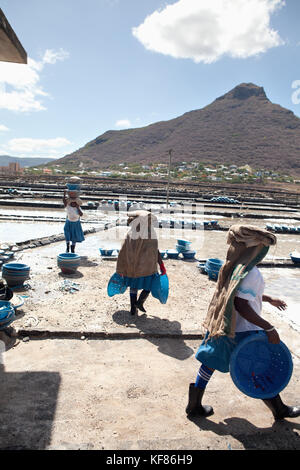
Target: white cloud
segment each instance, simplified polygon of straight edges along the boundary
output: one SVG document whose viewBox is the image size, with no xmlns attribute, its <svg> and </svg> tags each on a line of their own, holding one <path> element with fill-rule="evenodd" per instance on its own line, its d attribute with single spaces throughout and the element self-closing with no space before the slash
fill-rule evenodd
<svg viewBox="0 0 300 470">
<path fill-rule="evenodd" d="M 9 131 L 9 128 L 7 126 L 3 125 L 0 124 L 0 132 L 5 132 Z"/>
<path fill-rule="evenodd" d="M 141 25 L 132 29 L 133 35 L 143 44 L 146 49 L 179 58 L 191 59 L 195 62 L 212 63 L 227 55 L 234 58 L 246 58 L 265 52 L 269 49 L 284 44 L 277 31 L 271 28 L 270 23 L 271 15 L 286 4 L 284 0 L 180 0 L 148 16 Z"/>
<path fill-rule="evenodd" d="M 0 108 L 19 112 L 40 111 L 46 109 L 40 98 L 49 96 L 49 94 L 43 90 L 40 84 L 40 73 L 43 69 L 45 65 L 51 64 L 52 65 L 59 61 L 65 60 L 70 55 L 62 49 L 56 52 L 52 50 L 48 49 L 40 61 L 36 61 L 28 57 L 28 64 L 20 64 L 0 62 Z"/>
<path fill-rule="evenodd" d="M 115 127 L 122 128 L 127 128 L 131 127 L 131 123 L 130 120 L 126 119 L 122 119 L 117 121 L 116 120 Z"/>
<path fill-rule="evenodd" d="M 45 64 L 54 64 L 58 61 L 63 61 L 69 58 L 69 53 L 61 48 L 59 51 L 55 51 L 47 49 L 43 57 L 43 58 L 42 62 Z"/>
<path fill-rule="evenodd" d="M 63 137 L 56 137 L 58 138 L 48 139 L 20 138 L 10 139 L 7 144 L 0 149 L 0 153 L 12 154 L 14 156 L 27 157 L 25 156 L 43 157 L 45 156 L 50 157 L 57 158 L 64 155 L 71 144 L 69 140 Z"/>
</svg>

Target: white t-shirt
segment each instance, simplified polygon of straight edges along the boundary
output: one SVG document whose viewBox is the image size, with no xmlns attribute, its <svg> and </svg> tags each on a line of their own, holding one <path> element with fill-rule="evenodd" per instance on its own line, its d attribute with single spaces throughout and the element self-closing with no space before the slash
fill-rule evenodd
<svg viewBox="0 0 300 470">
<path fill-rule="evenodd" d="M 66 206 L 67 216 L 68 220 L 72 222 L 75 222 L 79 220 L 80 216 L 78 212 L 78 208 L 68 205 Z"/>
<path fill-rule="evenodd" d="M 262 306 L 262 298 L 264 290 L 265 284 L 262 276 L 258 268 L 255 265 L 247 275 L 240 284 L 236 293 L 237 297 L 244 299 L 248 301 L 251 307 L 257 314 L 261 316 Z M 236 332 L 241 332 L 255 330 L 260 330 L 263 329 L 249 322 L 245 319 L 237 312 L 236 325 Z"/>
</svg>

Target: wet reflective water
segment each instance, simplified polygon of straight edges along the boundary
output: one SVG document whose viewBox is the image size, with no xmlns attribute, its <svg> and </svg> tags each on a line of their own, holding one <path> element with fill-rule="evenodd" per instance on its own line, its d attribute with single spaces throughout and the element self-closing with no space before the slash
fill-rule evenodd
<svg viewBox="0 0 300 470">
<path fill-rule="evenodd" d="M 292 269 L 282 268 L 270 268 L 272 269 L 260 268 L 265 281 L 265 293 L 273 297 L 283 299 L 287 304 L 287 310 L 282 312 L 273 307 L 268 304 L 264 303 L 264 308 L 269 311 L 275 312 L 285 320 L 294 325 L 292 326 L 300 332 L 300 313 L 299 309 L 300 303 L 300 267 Z"/>
</svg>

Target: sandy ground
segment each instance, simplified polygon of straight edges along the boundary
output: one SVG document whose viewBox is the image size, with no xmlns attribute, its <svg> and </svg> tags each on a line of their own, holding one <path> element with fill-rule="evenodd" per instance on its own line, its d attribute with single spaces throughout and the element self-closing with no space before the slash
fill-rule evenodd
<svg viewBox="0 0 300 470">
<path fill-rule="evenodd" d="M 152 297 L 146 303 L 147 314 L 132 319 L 129 313 L 129 294 L 108 298 L 106 291 L 107 282 L 115 270 L 115 261 L 101 259 L 98 248 L 106 244 L 119 244 L 120 240 L 113 240 L 112 233 L 103 234 L 89 235 L 76 251 L 83 257 L 77 275 L 63 276 L 56 264 L 56 254 L 64 252 L 65 244 L 60 243 L 18 253 L 19 261 L 30 264 L 31 272 L 28 289 L 18 292 L 26 297 L 13 325 L 16 329 L 28 330 L 29 342 L 26 338 L 4 353 L 0 384 L 0 449 L 173 449 L 223 450 L 258 449 L 300 449 L 300 418 L 275 423 L 270 412 L 261 401 L 246 397 L 235 387 L 228 374 L 216 373 L 208 387 L 205 403 L 213 405 L 215 414 L 206 419 L 187 420 L 185 413 L 189 383 L 194 381 L 199 366 L 194 356 L 201 339 L 191 340 L 184 335 L 204 333 L 201 325 L 216 284 L 198 271 L 197 262 L 165 260 L 170 283 L 170 296 L 165 306 Z M 282 340 L 289 345 L 294 361 L 293 377 L 281 396 L 290 404 L 299 404 L 300 351 L 299 333 L 273 311 L 267 311 L 264 316 L 278 328 Z M 206 232 L 198 257 L 224 256 L 226 245 L 225 232 Z M 147 333 L 146 337 L 138 339 L 90 339 L 89 332 Z M 53 339 L 34 339 L 29 333 L 33 330 L 53 331 Z M 54 333 L 69 332 L 80 332 L 79 339 L 56 339 Z M 176 237 L 158 240 L 160 248 L 175 248 Z M 66 281 L 77 283 L 78 290 L 72 293 L 60 290 Z M 278 251 L 283 254 L 285 244 L 279 244 Z M 198 240 L 190 238 L 195 247 Z M 170 334 L 183 335 L 173 339 Z"/>
<path fill-rule="evenodd" d="M 0 434 L 0 449 L 28 449 L 141 450 L 256 450 L 300 450 L 300 418 L 290 419 L 274 422 L 273 416 L 262 401 L 245 396 L 234 386 L 229 374 L 215 373 L 208 385 L 203 403 L 213 405 L 214 414 L 207 418 L 188 420 L 185 413 L 188 397 L 188 384 L 194 380 L 199 366 L 194 356 L 200 342 L 161 338 L 157 339 L 121 340 L 33 340 L 21 343 L 4 354 L 4 371 L 0 372 L 0 403 L 1 411 Z M 288 387 L 280 394 L 287 404 L 296 404 L 298 398 L 300 365 L 294 356 L 294 373 Z"/>
<path fill-rule="evenodd" d="M 107 294 L 107 284 L 116 267 L 116 261 L 101 259 L 98 247 L 119 247 L 126 229 L 122 226 L 117 238 L 115 231 L 100 232 L 95 235 L 89 235 L 83 243 L 77 246 L 77 251 L 81 256 L 81 264 L 75 275 L 63 275 L 57 265 L 56 255 L 65 251 L 65 242 L 59 243 L 44 247 L 25 251 L 17 255 L 18 261 L 28 264 L 31 269 L 28 284 L 30 288 L 26 291 L 22 290 L 15 292 L 26 296 L 24 307 L 18 311 L 18 318 L 14 325 L 18 328 L 33 328 L 45 330 L 125 332 L 132 331 L 173 333 L 188 332 L 204 333 L 201 326 L 215 287 L 215 282 L 209 280 L 207 276 L 200 274 L 197 261 L 173 260 L 164 260 L 170 283 L 170 292 L 167 305 L 163 305 L 150 296 L 146 305 L 147 315 L 140 315 L 133 320 L 129 313 L 129 292 L 109 298 Z M 226 232 L 205 232 L 197 233 L 189 231 L 182 233 L 170 230 L 172 238 L 163 231 L 159 232 L 159 249 L 175 248 L 177 235 L 183 235 L 192 242 L 192 248 L 196 250 L 198 259 L 219 257 L 223 259 L 227 249 L 226 240 Z M 285 257 L 295 245 L 294 239 L 289 242 L 281 235 L 276 249 L 270 250 L 269 257 Z M 66 289 L 72 282 L 77 289 L 72 293 Z"/>
</svg>

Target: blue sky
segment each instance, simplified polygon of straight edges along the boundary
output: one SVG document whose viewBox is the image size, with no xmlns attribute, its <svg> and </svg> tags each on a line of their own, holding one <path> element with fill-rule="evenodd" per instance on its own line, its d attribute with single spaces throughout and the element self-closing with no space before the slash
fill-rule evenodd
<svg viewBox="0 0 300 470">
<path fill-rule="evenodd" d="M 204 107 L 242 82 L 252 82 L 263 87 L 271 101 L 289 109 L 300 117 L 300 37 L 299 28 L 300 0 L 59 0 L 2 0 L 1 7 L 28 54 L 28 65 L 0 63 L 0 154 L 24 157 L 61 157 L 81 147 L 105 131 L 144 126 L 155 122 L 172 119 L 186 112 Z"/>
</svg>

